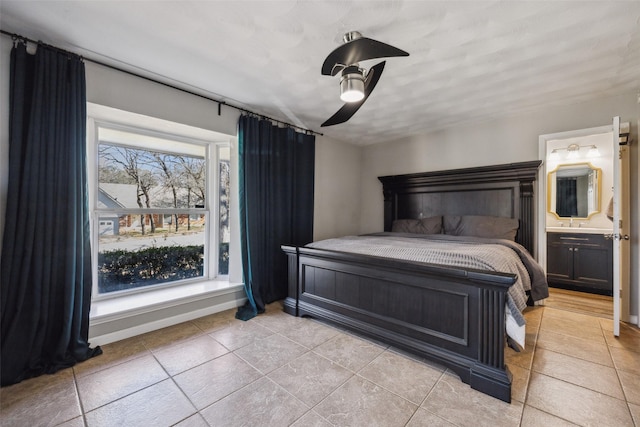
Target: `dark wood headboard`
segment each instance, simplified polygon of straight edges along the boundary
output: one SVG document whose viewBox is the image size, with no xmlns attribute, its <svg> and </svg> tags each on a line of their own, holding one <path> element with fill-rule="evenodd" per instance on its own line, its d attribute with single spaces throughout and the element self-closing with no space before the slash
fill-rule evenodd
<svg viewBox="0 0 640 427">
<path fill-rule="evenodd" d="M 393 221 L 397 219 L 408 219 L 441 215 L 483 215 L 515 218 L 519 220 L 519 229 L 515 240 L 533 253 L 535 233 L 534 200 L 534 184 L 541 161 L 535 161 L 489 166 L 379 177 L 383 185 L 384 203 L 384 231 L 390 231 Z"/>
</svg>

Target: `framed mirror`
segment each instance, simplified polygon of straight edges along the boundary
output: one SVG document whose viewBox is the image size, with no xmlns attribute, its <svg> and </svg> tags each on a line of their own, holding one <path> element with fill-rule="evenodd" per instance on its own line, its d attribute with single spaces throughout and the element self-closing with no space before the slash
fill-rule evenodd
<svg viewBox="0 0 640 427">
<path fill-rule="evenodd" d="M 548 173 L 547 204 L 547 210 L 559 219 L 566 218 L 572 218 L 587 219 L 592 215 L 600 212 L 601 196 L 601 169 L 595 167 L 589 163 L 578 163 L 574 164 L 560 164 L 555 169 Z"/>
</svg>

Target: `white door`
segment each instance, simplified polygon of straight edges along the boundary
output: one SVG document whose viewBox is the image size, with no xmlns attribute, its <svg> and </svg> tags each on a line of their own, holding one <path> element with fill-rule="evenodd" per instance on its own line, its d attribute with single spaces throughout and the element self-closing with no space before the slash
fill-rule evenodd
<svg viewBox="0 0 640 427">
<path fill-rule="evenodd" d="M 623 215 L 623 209 L 628 212 L 628 205 L 623 198 L 628 187 L 628 152 L 627 147 L 620 147 L 620 120 L 618 116 L 613 118 L 613 139 L 614 155 L 613 164 L 614 174 L 613 197 L 613 330 L 614 336 L 619 336 L 620 332 L 621 311 L 621 298 L 625 296 L 624 301 L 628 304 L 629 289 L 628 264 L 624 261 L 628 254 L 628 232 L 630 219 L 628 215 Z M 627 317 L 629 310 L 624 310 Z M 625 189 L 625 180 L 627 185 Z"/>
</svg>

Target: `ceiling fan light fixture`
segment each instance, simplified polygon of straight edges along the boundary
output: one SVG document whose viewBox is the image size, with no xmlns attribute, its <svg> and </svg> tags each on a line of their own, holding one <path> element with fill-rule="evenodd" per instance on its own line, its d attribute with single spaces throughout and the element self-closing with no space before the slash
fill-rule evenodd
<svg viewBox="0 0 640 427">
<path fill-rule="evenodd" d="M 343 38 L 344 43 L 332 51 L 323 62 L 320 74 L 328 76 L 336 76 L 341 72 L 340 87 L 340 99 L 345 103 L 334 115 L 321 124 L 322 127 L 344 123 L 354 115 L 369 97 L 379 81 L 386 62 L 382 61 L 372 66 L 368 71 L 359 67 L 359 62 L 382 58 L 405 56 L 410 56 L 407 52 L 382 42 L 364 37 L 358 31 L 352 31 L 345 34 Z"/>
<path fill-rule="evenodd" d="M 340 99 L 344 102 L 356 102 L 361 101 L 364 97 L 364 77 L 362 72 L 356 67 L 348 67 L 343 71 L 340 83 Z"/>
</svg>

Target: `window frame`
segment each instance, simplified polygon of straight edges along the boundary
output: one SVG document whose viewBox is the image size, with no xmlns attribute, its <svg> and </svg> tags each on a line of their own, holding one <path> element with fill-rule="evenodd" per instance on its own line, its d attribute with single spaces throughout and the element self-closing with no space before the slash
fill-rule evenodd
<svg viewBox="0 0 640 427">
<path fill-rule="evenodd" d="M 144 115 L 151 122 L 163 125 L 161 130 L 143 125 L 133 124 L 140 115 L 122 110 L 115 110 L 119 113 L 113 117 L 110 113 L 101 114 L 102 109 L 108 110 L 112 109 L 94 104 L 89 104 L 92 108 L 88 108 L 87 121 L 87 178 L 88 182 L 92 261 L 92 301 L 100 301 L 204 282 L 229 282 L 229 274 L 219 274 L 218 262 L 220 254 L 220 225 L 219 180 L 221 160 L 227 160 L 231 168 L 231 159 L 221 159 L 220 154 L 223 149 L 231 150 L 231 142 L 212 131 Z M 141 208 L 101 209 L 98 205 L 99 182 L 98 175 L 99 156 L 98 152 L 100 128 L 112 129 L 135 133 L 145 136 L 174 140 L 178 142 L 197 145 L 204 147 L 206 164 L 205 179 L 205 203 L 203 208 Z M 99 251 L 100 215 L 111 213 L 121 214 L 124 212 L 132 215 L 147 214 L 170 215 L 176 214 L 205 215 L 204 250 L 203 276 L 99 294 L 98 289 L 98 255 Z M 196 137 L 167 130 L 174 128 L 181 129 L 187 128 L 205 134 Z M 124 147 L 143 149 L 140 145 L 114 144 Z"/>
</svg>

